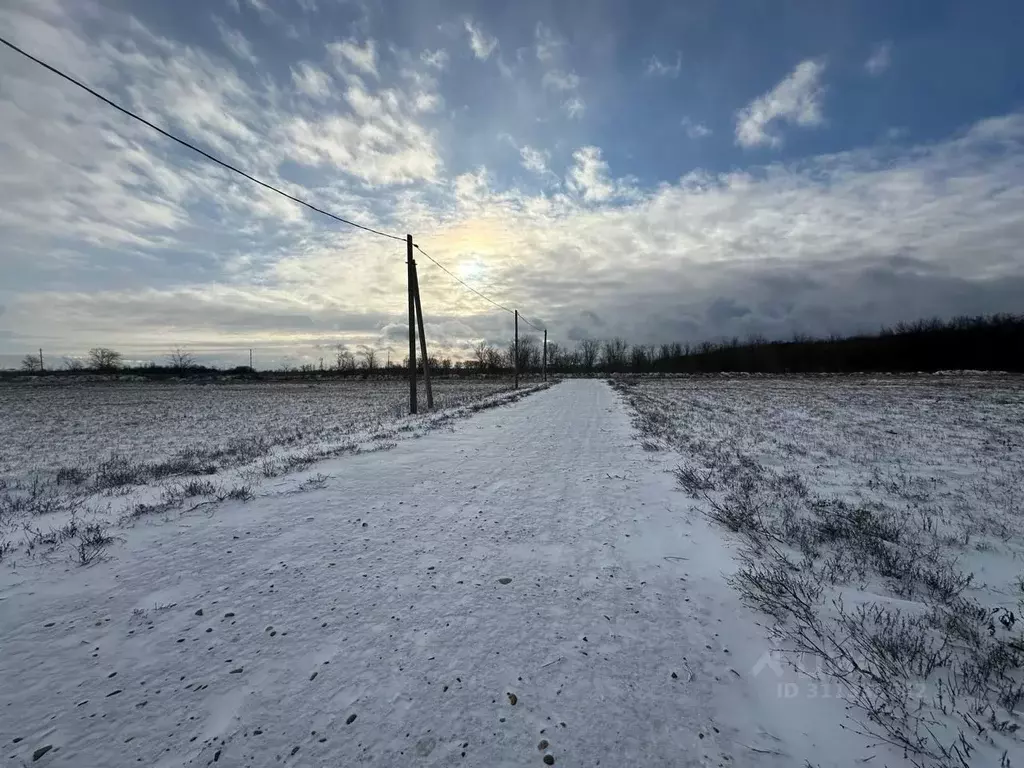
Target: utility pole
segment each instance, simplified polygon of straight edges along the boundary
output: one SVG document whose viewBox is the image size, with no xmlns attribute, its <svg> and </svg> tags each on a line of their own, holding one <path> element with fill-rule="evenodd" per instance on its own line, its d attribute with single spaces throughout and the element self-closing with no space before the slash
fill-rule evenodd
<svg viewBox="0 0 1024 768">
<path fill-rule="evenodd" d="M 429 365 L 429 359 L 427 351 L 425 336 L 424 325 L 418 281 L 418 274 L 414 262 L 413 267 L 413 274 L 415 298 L 415 306 L 422 359 L 423 359 L 424 375 L 424 381 L 426 392 L 428 410 L 433 410 L 433 401 Z"/>
<path fill-rule="evenodd" d="M 251 372 L 253 369 L 253 351 L 251 347 L 249 350 L 249 366 Z"/>
<path fill-rule="evenodd" d="M 542 363 L 543 381 L 547 381 L 546 367 L 547 357 L 547 330 L 545 327 L 544 331 L 543 352 Z"/>
<path fill-rule="evenodd" d="M 413 239 L 411 234 L 407 234 L 408 298 L 409 353 L 408 368 L 410 391 L 410 414 L 417 414 L 416 354 L 416 345 L 415 332 L 416 327 L 415 308 L 415 286 L 416 282 L 415 265 L 413 254 Z"/>
<path fill-rule="evenodd" d="M 516 308 L 515 313 L 514 345 L 513 349 L 515 380 L 514 388 L 518 390 L 519 384 L 519 355 L 518 332 L 518 311 Z"/>
<path fill-rule="evenodd" d="M 40 372 L 44 372 L 43 352 L 41 347 L 39 350 L 39 358 Z"/>
</svg>

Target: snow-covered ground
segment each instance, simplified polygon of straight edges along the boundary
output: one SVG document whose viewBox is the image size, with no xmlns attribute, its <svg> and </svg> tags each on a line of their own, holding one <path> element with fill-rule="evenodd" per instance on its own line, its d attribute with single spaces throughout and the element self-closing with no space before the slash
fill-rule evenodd
<svg viewBox="0 0 1024 768">
<path fill-rule="evenodd" d="M 227 499 L 245 500 L 281 483 L 277 480 L 327 457 L 389 449 L 402 439 L 417 437 L 482 409 L 514 401 L 541 384 L 534 382 L 514 391 L 512 379 L 444 379 L 435 382 L 435 409 L 426 413 L 420 391 L 421 413 L 408 416 L 408 383 L 381 380 L 233 383 L 181 383 L 56 380 L 41 378 L 32 383 L 0 386 L 0 425 L 6 438 L 0 441 L 0 560 L 68 555 L 85 564 L 99 558 L 115 540 L 112 525 L 209 505 Z M 322 483 L 320 474 L 306 478 L 307 489 Z"/>
<path fill-rule="evenodd" d="M 392 449 L 331 458 L 268 483 L 250 503 L 227 500 L 188 512 L 144 517 L 122 531 L 123 543 L 89 568 L 62 561 L 23 560 L 0 569 L 0 754 L 14 765 L 115 766 L 261 765 L 586 766 L 795 766 L 902 765 L 900 754 L 841 727 L 846 712 L 841 699 L 787 696 L 760 618 L 724 580 L 737 569 L 734 550 L 676 486 L 674 452 L 645 450 L 624 400 L 603 381 L 575 379 L 396 444 Z"/>
<path fill-rule="evenodd" d="M 1015 376 L 956 376 L 748 377 L 697 377 L 622 379 L 617 385 L 638 411 L 636 422 L 652 454 L 671 449 L 680 483 L 698 508 L 733 533 L 744 565 L 731 581 L 749 603 L 775 617 L 776 660 L 797 665 L 780 674 L 793 698 L 841 697 L 851 704 L 849 725 L 904 747 L 914 765 L 1019 765 L 1024 757 L 1019 731 L 1024 711 L 1024 563 L 1024 381 Z"/>
<path fill-rule="evenodd" d="M 107 380 L 97 376 L 78 379 L 36 378 L 0 384 L 0 423 L 5 437 L 0 443 L 0 480 L 12 483 L 29 477 L 78 472 L 84 485 L 95 476 L 99 464 L 113 457 L 130 457 L 136 464 L 153 465 L 167 463 L 184 453 L 194 456 L 196 463 L 221 465 L 234 453 L 253 453 L 278 446 L 330 442 L 381 431 L 408 412 L 408 383 L 400 380 L 327 379 L 254 382 L 231 380 L 212 382 L 175 381 L 167 382 Z M 440 379 L 433 382 L 437 408 L 452 408 L 513 389 L 511 378 L 472 379 Z"/>
</svg>

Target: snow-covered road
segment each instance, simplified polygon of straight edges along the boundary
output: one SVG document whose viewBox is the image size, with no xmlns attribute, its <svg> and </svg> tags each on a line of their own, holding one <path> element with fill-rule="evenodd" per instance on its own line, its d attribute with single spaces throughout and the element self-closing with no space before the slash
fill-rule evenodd
<svg viewBox="0 0 1024 768">
<path fill-rule="evenodd" d="M 543 766 L 547 754 L 564 766 L 803 765 L 848 765 L 860 743 L 836 729 L 841 703 L 780 700 L 773 672 L 752 673 L 767 645 L 756 617 L 740 605 L 722 576 L 733 569 L 728 549 L 664 471 L 675 459 L 642 451 L 620 397 L 603 381 L 570 381 L 386 451 L 323 462 L 311 470 L 332 475 L 324 489 L 266 496 L 131 529 L 109 562 L 92 566 L 21 566 L 0 576 L 0 757 L 18 766 L 50 744 L 34 765 L 94 766 L 405 765 Z"/>
</svg>

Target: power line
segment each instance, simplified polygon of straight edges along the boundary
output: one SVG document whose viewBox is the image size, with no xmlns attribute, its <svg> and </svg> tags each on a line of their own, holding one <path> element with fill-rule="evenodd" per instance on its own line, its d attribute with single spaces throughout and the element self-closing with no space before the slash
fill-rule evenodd
<svg viewBox="0 0 1024 768">
<path fill-rule="evenodd" d="M 468 289 L 480 297 L 497 307 L 511 314 L 514 314 L 514 310 L 508 308 L 491 299 L 476 289 L 466 283 L 449 270 L 423 250 L 419 245 L 414 243 L 415 248 L 444 272 Z"/>
<path fill-rule="evenodd" d="M 495 301 L 466 283 L 452 272 L 422 249 L 419 245 L 414 243 L 414 247 L 435 265 L 459 283 L 480 297 L 497 307 L 511 314 L 515 314 L 515 311 Z M 546 329 L 539 328 L 535 325 L 527 320 L 521 312 L 518 318 L 537 331 L 542 332 Z"/>
<path fill-rule="evenodd" d="M 404 242 L 406 238 L 381 231 L 355 222 L 327 211 L 255 177 L 201 149 L 190 142 L 176 136 L 108 98 L 82 82 L 31 54 L 1 36 L 0 43 L 56 75 L 78 87 L 111 107 L 141 123 L 165 137 L 193 151 L 214 163 L 247 179 L 260 186 L 313 211 L 344 224 L 387 238 Z M 503 311 L 514 314 L 513 310 L 495 301 L 466 283 L 423 250 L 418 244 L 414 244 L 416 249 L 439 268 L 470 291 Z M 520 314 L 522 321 L 537 331 L 543 331 Z"/>
<path fill-rule="evenodd" d="M 542 333 L 545 329 L 540 328 L 535 325 L 526 319 L 522 313 L 520 313 L 519 318 L 528 325 L 538 331 Z"/>
<path fill-rule="evenodd" d="M 39 59 L 0 36 L 0 42 L 9 48 L 71 83 L 84 90 L 113 108 L 138 121 L 169 139 L 201 155 L 211 161 L 265 188 L 309 209 L 347 225 L 384 237 L 404 242 L 406 238 L 390 234 L 355 222 L 329 212 L 285 192 L 271 185 L 210 154 L 187 141 L 172 134 L 106 97 L 73 77 Z"/>
</svg>

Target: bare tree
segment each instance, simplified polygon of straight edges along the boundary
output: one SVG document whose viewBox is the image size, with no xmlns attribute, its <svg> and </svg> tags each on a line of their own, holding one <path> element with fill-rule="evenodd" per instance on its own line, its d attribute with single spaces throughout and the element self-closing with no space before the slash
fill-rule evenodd
<svg viewBox="0 0 1024 768">
<path fill-rule="evenodd" d="M 107 372 L 116 371 L 121 365 L 122 361 L 122 357 L 121 353 L 109 348 L 100 347 L 91 349 L 88 354 L 88 367 L 96 371 Z"/>
<path fill-rule="evenodd" d="M 85 365 L 81 359 L 73 357 L 63 357 L 63 366 L 65 370 L 72 371 L 80 371 L 84 369 Z"/>
<path fill-rule="evenodd" d="M 488 366 L 489 358 L 489 346 L 487 342 L 483 340 L 474 345 L 472 349 L 474 356 L 479 368 L 483 370 Z"/>
<path fill-rule="evenodd" d="M 629 346 L 623 338 L 617 337 L 604 342 L 603 349 L 602 362 L 606 369 L 610 371 L 622 370 L 626 366 Z"/>
<path fill-rule="evenodd" d="M 649 348 L 645 345 L 641 344 L 635 344 L 630 348 L 629 359 L 631 368 L 636 372 L 640 372 L 646 369 L 654 359 L 655 354 L 653 346 Z"/>
<path fill-rule="evenodd" d="M 518 361 L 518 368 L 521 374 L 540 366 L 540 344 L 537 338 L 531 335 L 524 335 L 519 338 Z M 510 367 L 514 367 L 516 359 L 516 349 L 514 341 L 510 341 L 508 346 L 507 357 Z"/>
<path fill-rule="evenodd" d="M 352 353 L 345 344 L 339 344 L 335 346 L 336 358 L 336 369 L 340 371 L 353 369 L 355 366 L 355 359 Z"/>
<path fill-rule="evenodd" d="M 363 347 L 359 353 L 363 360 L 365 366 L 367 370 L 372 371 L 376 369 L 378 360 L 377 350 L 371 347 Z"/>
<path fill-rule="evenodd" d="M 170 366 L 179 372 L 183 372 L 190 369 L 197 367 L 197 362 L 193 354 L 179 347 L 175 347 L 167 356 Z"/>
<path fill-rule="evenodd" d="M 562 349 L 558 343 L 552 341 L 547 344 L 546 354 L 547 364 L 548 368 L 556 368 L 562 364 Z"/>
<path fill-rule="evenodd" d="M 594 339 L 582 339 L 577 344 L 577 352 L 579 363 L 586 372 L 592 371 L 596 364 L 600 349 L 600 343 Z"/>
<path fill-rule="evenodd" d="M 488 345 L 486 351 L 486 366 L 488 370 L 498 370 L 502 365 L 502 355 L 500 350 L 496 347 Z"/>
<path fill-rule="evenodd" d="M 35 355 L 29 354 L 24 357 L 21 362 L 21 370 L 27 372 L 37 372 L 41 370 L 41 366 L 39 357 Z"/>
</svg>

